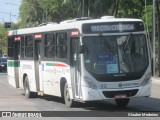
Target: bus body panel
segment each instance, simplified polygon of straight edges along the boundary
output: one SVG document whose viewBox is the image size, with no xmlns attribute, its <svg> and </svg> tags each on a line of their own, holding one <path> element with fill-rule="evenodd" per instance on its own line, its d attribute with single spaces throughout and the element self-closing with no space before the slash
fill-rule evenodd
<svg viewBox="0 0 160 120">
<path fill-rule="evenodd" d="M 82 86 L 82 91 L 83 101 L 91 101 L 102 100 L 113 99 L 117 99 L 116 97 L 117 96 L 113 94 L 117 92 L 118 92 L 120 93 L 116 95 L 120 95 L 125 95 L 127 94 L 128 91 L 133 91 L 136 89 L 139 91 L 133 96 L 130 97 L 149 97 L 151 94 L 151 82 L 146 85 L 142 87 L 143 86 L 131 88 L 119 89 L 114 89 L 98 90 L 91 88 L 87 88 L 89 87 Z M 112 98 L 107 97 L 102 93 L 105 92 L 107 93 L 108 91 L 111 95 L 112 96 L 114 95 L 115 97 L 110 97 Z M 124 91 L 123 94 L 121 94 L 120 90 L 121 91 Z M 131 98 L 129 97 L 122 97 L 125 98 Z M 126 93 L 126 94 L 124 94 L 125 93 L 126 91 Z"/>
<path fill-rule="evenodd" d="M 17 61 L 13 60 L 8 60 L 7 64 L 8 68 L 7 67 L 8 76 L 8 80 L 9 84 L 16 88 L 19 88 L 19 65 Z"/>
<path fill-rule="evenodd" d="M 153 80 L 149 79 L 148 81 L 149 82 L 144 85 L 141 85 L 145 79 L 146 75 L 149 74 L 150 74 L 150 65 L 149 65 L 145 73 L 140 79 L 136 80 L 129 81 L 117 82 L 96 82 L 96 80 L 94 81 L 97 86 L 94 88 L 88 87 L 85 83 L 85 82 L 82 77 L 82 83 L 81 87 L 82 91 L 82 97 L 83 101 L 89 101 L 102 100 L 113 99 L 117 99 L 114 97 L 107 97 L 102 93 L 105 92 L 107 93 L 112 92 L 109 94 L 113 94 L 119 92 L 117 95 L 124 95 L 131 94 L 134 96 L 129 96 L 129 98 L 134 97 L 147 97 L 151 96 L 151 88 L 152 84 L 151 81 Z M 88 73 L 88 72 L 84 70 L 84 74 L 93 80 L 95 79 Z M 133 92 L 132 94 L 132 89 L 134 93 L 135 89 L 136 90 L 135 95 Z M 128 91 L 131 91 L 129 94 Z M 136 86 L 137 85 L 139 86 Z M 123 92 L 124 91 L 126 92 Z"/>
<path fill-rule="evenodd" d="M 25 77 L 23 76 L 27 75 L 28 77 L 30 89 L 30 91 L 35 92 L 37 92 L 36 82 L 35 77 L 35 72 L 34 61 L 28 60 L 30 61 L 22 60 L 21 61 L 20 65 L 21 63 L 20 67 L 21 65 L 20 69 L 21 73 L 21 80 L 23 80 L 24 82 Z"/>
<path fill-rule="evenodd" d="M 44 77 L 43 78 L 43 84 L 44 94 L 52 95 L 57 96 L 61 97 L 59 96 L 61 96 L 60 82 L 62 78 L 66 79 L 66 80 L 69 85 L 71 84 L 70 77 L 70 68 L 67 64 L 60 62 L 44 61 L 42 63 L 43 68 L 42 66 L 42 76 L 46 76 Z"/>
<path fill-rule="evenodd" d="M 42 72 L 43 68 L 43 64 L 41 64 L 43 63 L 39 64 L 39 91 L 44 91 L 43 80 L 43 76 Z"/>
</svg>

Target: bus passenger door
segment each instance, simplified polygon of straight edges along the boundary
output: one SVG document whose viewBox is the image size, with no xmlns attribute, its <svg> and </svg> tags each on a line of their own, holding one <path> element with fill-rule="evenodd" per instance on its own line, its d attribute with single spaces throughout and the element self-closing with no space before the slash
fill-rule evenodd
<svg viewBox="0 0 160 120">
<path fill-rule="evenodd" d="M 71 55 L 71 61 L 70 59 L 71 63 L 71 81 L 72 79 L 71 83 L 72 81 L 73 94 L 75 98 L 80 98 L 80 66 L 79 51 L 79 38 L 75 38 L 71 39 L 71 53 L 70 51 Z"/>
<path fill-rule="evenodd" d="M 35 73 L 36 85 L 37 91 L 42 91 L 43 90 L 42 83 L 42 78 L 41 67 L 42 69 L 41 62 L 41 39 L 37 39 L 35 40 L 34 41 L 34 59 L 35 69 Z"/>
<path fill-rule="evenodd" d="M 19 88 L 21 85 L 22 84 L 20 78 L 20 65 L 19 67 L 20 63 L 20 57 L 19 59 L 20 55 L 20 42 L 18 39 L 16 42 L 15 40 L 14 54 L 14 66 L 15 76 L 16 84 L 16 88 Z"/>
</svg>

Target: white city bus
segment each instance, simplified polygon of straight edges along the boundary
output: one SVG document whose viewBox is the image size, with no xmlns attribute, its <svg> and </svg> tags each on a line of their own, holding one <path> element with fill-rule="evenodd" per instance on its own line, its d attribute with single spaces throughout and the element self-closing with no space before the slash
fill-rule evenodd
<svg viewBox="0 0 160 120">
<path fill-rule="evenodd" d="M 111 17 L 103 17 L 100 19 L 76 19 L 62 22 L 58 24 L 48 24 L 32 28 L 28 28 L 8 31 L 8 78 L 9 84 L 15 87 L 24 89 L 25 96 L 28 98 L 38 95 L 50 95 L 62 97 L 64 100 L 66 105 L 70 107 L 74 105 L 76 101 L 86 102 L 87 101 L 95 101 L 111 99 L 115 100 L 118 106 L 126 106 L 129 102 L 130 98 L 135 97 L 147 97 L 151 95 L 151 65 L 150 44 L 146 34 L 142 20 L 138 19 L 123 19 Z"/>
</svg>

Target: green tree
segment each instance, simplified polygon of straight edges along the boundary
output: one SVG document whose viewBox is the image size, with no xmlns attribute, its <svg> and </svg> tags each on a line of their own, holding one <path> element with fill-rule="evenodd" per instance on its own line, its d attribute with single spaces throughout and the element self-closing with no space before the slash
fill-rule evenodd
<svg viewBox="0 0 160 120">
<path fill-rule="evenodd" d="M 158 49 L 158 55 L 155 56 L 158 56 L 158 62 L 156 66 L 159 66 L 157 68 L 158 72 L 157 70 L 159 78 L 160 76 L 160 1 L 158 0 L 156 0 L 156 23 L 157 29 L 156 33 L 158 45 L 158 48 L 155 49 Z"/>
<path fill-rule="evenodd" d="M 71 1 L 67 0 L 32 0 L 23 0 L 21 5 L 20 8 L 20 14 L 19 18 L 20 22 L 19 22 L 21 27 L 29 27 L 36 26 L 42 23 L 47 22 L 59 22 L 63 20 L 75 17 L 79 17 L 80 16 L 79 11 L 80 9 L 78 3 L 75 2 L 71 3 Z M 75 7 L 76 6 L 78 7 Z"/>
<path fill-rule="evenodd" d="M 41 23 L 43 21 L 42 17 L 43 13 L 42 15 L 43 12 L 41 7 L 39 3 L 39 0 L 22 0 L 22 3 L 19 10 L 20 11 L 19 20 L 19 24 L 21 28 L 24 27 L 31 27 Z"/>
<path fill-rule="evenodd" d="M 39 0 L 22 0 L 22 3 L 20 7 L 20 19 L 19 17 L 20 22 L 19 23 L 21 27 L 30 27 L 35 26 L 44 22 L 48 22 L 51 21 L 55 22 L 59 22 L 63 20 L 76 18 L 82 16 L 83 2 L 82 0 Z M 84 0 L 84 14 L 85 18 L 87 16 L 91 17 L 96 18 L 100 17 L 104 15 L 112 15 L 117 9 L 117 7 L 116 7 L 119 0 L 112 1 L 108 0 Z"/>
<path fill-rule="evenodd" d="M 102 16 L 114 15 L 115 14 L 118 3 L 118 0 L 113 0 L 115 1 L 109 0 L 95 0 L 93 4 L 93 2 L 89 2 L 91 3 L 91 5 L 89 9 L 89 13 L 91 14 L 89 14 L 91 17 L 98 18 Z"/>
<path fill-rule="evenodd" d="M 0 24 L 0 50 L 3 51 L 1 52 L 6 54 L 7 50 L 7 37 L 6 36 L 7 30 L 5 29 L 3 24 Z"/>
</svg>

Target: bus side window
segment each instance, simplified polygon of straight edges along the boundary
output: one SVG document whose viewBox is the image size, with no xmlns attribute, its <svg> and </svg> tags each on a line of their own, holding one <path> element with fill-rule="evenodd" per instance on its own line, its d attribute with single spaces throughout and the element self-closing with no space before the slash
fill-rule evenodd
<svg viewBox="0 0 160 120">
<path fill-rule="evenodd" d="M 30 36 L 25 36 L 25 57 L 29 58 L 33 58 L 33 36 L 29 35 Z"/>
<path fill-rule="evenodd" d="M 67 33 L 65 32 L 60 32 L 62 33 L 57 33 L 57 41 L 56 50 L 57 58 L 66 58 L 67 56 Z"/>
<path fill-rule="evenodd" d="M 9 39 L 8 37 L 8 57 L 14 57 L 14 51 L 13 53 L 14 47 L 14 37 L 10 37 Z"/>
<path fill-rule="evenodd" d="M 54 58 L 55 56 L 55 52 L 56 54 L 55 50 L 55 46 L 56 42 L 55 35 L 54 33 L 48 33 L 50 34 L 46 34 L 45 37 L 45 57 L 48 58 Z"/>
</svg>

